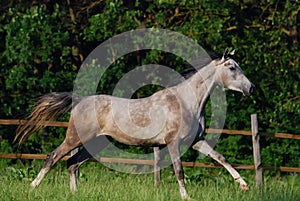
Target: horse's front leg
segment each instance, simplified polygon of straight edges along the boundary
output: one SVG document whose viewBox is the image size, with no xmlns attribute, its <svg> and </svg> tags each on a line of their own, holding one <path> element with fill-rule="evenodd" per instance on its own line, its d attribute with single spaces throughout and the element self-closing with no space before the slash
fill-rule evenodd
<svg viewBox="0 0 300 201">
<path fill-rule="evenodd" d="M 202 141 L 198 141 L 194 146 L 193 144 L 193 149 L 194 149 L 206 155 L 207 156 L 209 156 L 218 162 L 225 167 L 232 176 L 236 182 L 237 181 L 240 185 L 240 189 L 244 190 L 248 190 L 249 188 L 247 184 L 236 170 L 226 161 L 225 157 L 214 150 L 213 149 L 205 140 L 200 140 Z"/>
<path fill-rule="evenodd" d="M 189 197 L 186 191 L 184 180 L 184 172 L 182 167 L 182 163 L 180 158 L 179 145 L 177 141 L 173 141 L 167 145 L 171 158 L 173 165 L 174 171 L 178 181 L 179 186 L 182 199 L 189 199 Z"/>
</svg>

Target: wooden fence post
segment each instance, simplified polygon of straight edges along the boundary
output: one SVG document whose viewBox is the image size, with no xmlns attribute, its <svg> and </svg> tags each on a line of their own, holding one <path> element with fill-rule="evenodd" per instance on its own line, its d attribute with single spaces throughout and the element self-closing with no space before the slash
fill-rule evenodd
<svg viewBox="0 0 300 201">
<path fill-rule="evenodd" d="M 161 178 L 161 169 L 159 164 L 160 160 L 160 158 L 159 147 L 155 147 L 153 148 L 154 152 L 154 172 L 155 186 L 158 186 L 160 184 Z"/>
<path fill-rule="evenodd" d="M 258 186 L 262 186 L 263 184 L 263 169 L 261 159 L 260 147 L 260 143 L 259 142 L 260 138 L 258 130 L 258 125 L 257 114 L 252 114 L 251 117 L 251 124 L 252 136 L 253 148 L 254 164 L 256 173 L 255 178 L 257 187 Z"/>
</svg>

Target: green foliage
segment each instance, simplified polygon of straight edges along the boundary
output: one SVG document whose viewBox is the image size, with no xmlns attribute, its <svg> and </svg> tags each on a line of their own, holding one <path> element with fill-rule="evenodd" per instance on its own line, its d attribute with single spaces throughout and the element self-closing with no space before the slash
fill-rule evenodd
<svg viewBox="0 0 300 201">
<path fill-rule="evenodd" d="M 61 25 L 57 24 L 61 14 L 58 9 L 51 15 L 49 15 L 44 11 L 42 7 L 34 7 L 33 9 L 27 10 L 25 14 L 18 13 L 15 9 L 8 9 L 8 15 L 11 19 L 11 23 L 7 24 L 4 28 L 6 32 L 6 50 L 4 54 L 9 63 L 13 63 L 20 64 L 18 63 L 31 64 L 35 59 L 36 63 L 42 62 L 46 62 L 53 59 L 53 54 L 56 50 L 60 50 L 63 46 L 65 41 L 69 35 L 67 31 L 63 31 Z"/>
<path fill-rule="evenodd" d="M 118 34 L 135 29 L 156 27 L 176 31 L 193 39 L 206 49 L 222 53 L 226 47 L 233 47 L 237 49 L 236 60 L 244 70 L 246 75 L 256 86 L 256 93 L 249 98 L 235 92 L 227 92 L 227 110 L 225 127 L 231 129 L 243 129 L 250 130 L 250 113 L 257 113 L 259 118 L 259 128 L 264 131 L 299 133 L 300 127 L 300 72 L 299 27 L 300 18 L 299 1 L 293 1 L 218 1 L 149 1 L 79 1 L 75 0 L 70 3 L 54 1 L 39 4 L 35 1 L 13 1 L 16 3 L 1 2 L 0 15 L 1 26 L 0 31 L 0 65 L 0 118 L 23 118 L 25 114 L 31 111 L 33 103 L 30 99 L 52 91 L 71 91 L 76 74 L 83 60 L 93 49 L 106 40 Z M 178 71 L 186 68 L 186 62 L 177 56 L 159 51 L 153 50 L 134 52 L 115 61 L 103 75 L 97 89 L 97 93 L 104 93 L 111 94 L 118 80 L 126 73 L 138 66 L 153 63 L 168 66 Z M 270 165 L 299 166 L 299 141 L 267 138 L 261 143 L 264 165 Z M 223 136 L 217 145 L 217 149 L 232 163 L 252 163 L 251 154 L 251 140 L 247 137 L 229 137 Z M 22 149 L 32 152 L 48 152 L 60 144 L 64 136 L 65 129 L 59 128 L 47 128 L 31 138 Z M 10 152 L 16 150 L 16 146 L 8 147 L 13 138 L 14 128 L 1 126 L 0 135 L 1 151 Z M 146 97 L 160 88 L 156 86 L 146 86 L 135 92 L 134 97 Z M 186 156 L 187 160 L 195 156 L 191 153 Z M 207 112 L 208 121 L 211 114 Z M 181 51 L 192 51 L 187 48 Z M 135 149 L 139 152 L 143 149 Z"/>
<path fill-rule="evenodd" d="M 1 44 L 5 47 L 0 57 L 1 61 L 1 97 L 0 101 L 3 106 L 0 111 L 1 118 L 23 118 L 32 109 L 30 99 L 35 98 L 40 95 L 53 91 L 69 91 L 72 87 L 73 81 L 77 67 L 74 68 L 74 62 L 68 58 L 72 55 L 71 48 L 67 46 L 70 37 L 68 28 L 64 26 L 62 19 L 65 12 L 61 10 L 58 4 L 56 4 L 51 14 L 44 6 L 35 6 L 22 12 L 15 8 L 8 8 L 3 16 L 3 27 L 4 39 Z M 14 131 L 4 129 L 2 136 L 11 143 Z M 28 147 L 32 146 L 39 150 L 40 140 L 37 138 L 32 141 L 38 142 L 33 144 L 29 142 Z"/>
<path fill-rule="evenodd" d="M 131 8 L 127 8 L 123 5 L 123 1 L 111 1 L 113 2 L 108 2 L 102 12 L 94 15 L 89 18 L 89 26 L 85 28 L 83 32 L 84 36 L 84 40 L 93 42 L 98 41 L 104 41 L 117 34 L 121 34 L 125 31 L 127 31 L 138 28 L 138 24 L 134 19 L 140 18 L 141 12 L 136 6 L 132 6 Z M 123 13 L 121 18 L 120 13 Z"/>
<path fill-rule="evenodd" d="M 8 100 L 0 100 L 5 104 L 9 101 L 10 103 L 4 110 L 2 115 L 13 116 L 22 112 L 26 107 L 19 108 L 28 102 L 28 98 L 32 98 L 50 91 L 63 90 L 70 90 L 74 76 L 74 71 L 65 56 L 70 56 L 71 52 L 69 47 L 65 47 L 69 39 L 69 31 L 63 26 L 62 17 L 65 13 L 60 10 L 57 4 L 53 11 L 50 15 L 47 10 L 41 6 L 36 6 L 22 14 L 13 8 L 9 8 L 5 16 L 10 22 L 4 25 L 5 38 L 4 42 L 5 49 L 1 55 L 2 65 L 1 63 L 2 95 Z M 66 87 L 67 84 L 71 85 Z"/>
</svg>

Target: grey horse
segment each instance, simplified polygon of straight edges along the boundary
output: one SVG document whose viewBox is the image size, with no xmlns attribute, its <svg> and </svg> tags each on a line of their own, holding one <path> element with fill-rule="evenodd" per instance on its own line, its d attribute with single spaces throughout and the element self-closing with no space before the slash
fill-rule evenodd
<svg viewBox="0 0 300 201">
<path fill-rule="evenodd" d="M 178 182 L 181 196 L 184 200 L 189 197 L 186 191 L 184 180 L 184 174 L 180 157 L 180 143 L 189 138 L 196 139 L 192 148 L 211 157 L 224 166 L 238 183 L 242 189 L 248 189 L 246 182 L 242 179 L 238 172 L 228 163 L 222 155 L 213 150 L 207 142 L 197 137 L 197 128 L 199 128 L 199 120 L 204 122 L 203 112 L 206 104 L 213 89 L 217 85 L 233 90 L 241 92 L 247 97 L 253 92 L 254 86 L 243 73 L 239 65 L 229 56 L 235 53 L 226 49 L 222 57 L 213 60 L 200 69 L 189 78 L 178 84 L 159 91 L 148 97 L 140 99 L 128 99 L 115 97 L 107 95 L 97 95 L 82 97 L 69 93 L 52 93 L 42 96 L 31 114 L 28 118 L 27 124 L 22 125 L 18 128 L 15 140 L 19 138 L 19 144 L 24 142 L 30 135 L 42 127 L 42 122 L 48 120 L 52 120 L 57 116 L 71 110 L 71 114 L 65 139 L 59 147 L 49 154 L 42 169 L 31 184 L 32 188 L 38 186 L 46 174 L 54 164 L 71 151 L 85 143 L 91 143 L 96 148 L 95 152 L 101 151 L 107 142 L 103 137 L 108 136 L 120 142 L 128 145 L 147 146 L 167 146 Z M 92 156 L 86 149 L 83 149 L 70 158 L 68 162 L 68 169 L 70 176 L 70 186 L 71 190 L 77 190 L 75 172 L 78 167 Z"/>
</svg>

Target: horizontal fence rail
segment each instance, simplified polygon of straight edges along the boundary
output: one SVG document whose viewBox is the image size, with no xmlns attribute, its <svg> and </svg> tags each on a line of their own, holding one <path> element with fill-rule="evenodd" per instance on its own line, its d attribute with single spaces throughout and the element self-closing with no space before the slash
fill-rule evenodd
<svg viewBox="0 0 300 201">
<path fill-rule="evenodd" d="M 147 165 L 154 166 L 155 161 L 154 160 L 132 159 L 120 158 L 100 157 L 102 158 L 95 160 L 97 159 L 89 160 L 89 161 L 93 162 L 97 162 L 98 161 L 104 163 L 119 163 L 123 164 L 140 165 Z M 0 158 L 13 159 L 18 159 L 39 160 L 45 160 L 47 156 L 46 154 L 36 154 L 14 153 L 16 154 L 10 153 L 0 153 Z M 182 162 L 183 167 L 194 167 L 215 168 L 224 168 L 224 167 L 218 164 L 213 163 L 193 162 Z M 300 173 L 300 168 L 292 167 L 285 167 L 267 166 L 263 166 L 265 171 L 266 170 L 276 170 L 284 172 L 295 172 Z M 244 170 L 255 170 L 255 166 L 254 165 L 246 164 L 231 164 L 234 168 Z M 64 161 L 68 160 L 71 156 L 65 156 L 60 160 Z M 166 165 L 171 163 L 166 161 L 165 161 L 161 161 L 160 164 L 162 165 Z"/>
<path fill-rule="evenodd" d="M 12 119 L 0 119 L 0 125 L 22 125 L 26 123 L 28 122 L 26 120 Z M 45 126 L 62 127 L 68 127 L 68 122 L 58 122 L 50 121 L 46 121 L 41 125 Z"/>
<path fill-rule="evenodd" d="M 211 134 L 220 133 L 230 135 L 239 135 L 252 136 L 252 131 L 240 130 L 219 129 L 214 129 L 210 128 L 205 130 L 207 134 Z M 275 133 L 269 132 L 259 132 L 259 135 L 262 136 L 279 138 L 290 139 L 295 139 L 300 140 L 300 135 L 296 134 L 283 133 L 279 133 L 273 132 Z M 22 125 L 26 123 L 27 122 L 26 120 L 12 119 L 0 119 L 0 125 Z M 49 121 L 45 121 L 42 125 L 46 126 L 61 127 L 68 127 L 68 122 L 59 122 Z"/>
<path fill-rule="evenodd" d="M 261 162 L 260 149 L 259 144 L 259 140 L 260 136 L 288 139 L 300 140 L 300 135 L 295 134 L 283 133 L 259 132 L 258 130 L 257 115 L 251 115 L 251 131 L 240 130 L 218 129 L 206 129 L 206 133 L 209 134 L 219 133 L 229 135 L 239 135 L 252 136 L 254 155 L 254 165 L 250 164 L 232 164 L 233 167 L 237 169 L 250 170 L 256 170 L 256 180 L 257 184 L 261 186 L 263 183 L 263 170 L 274 170 L 284 172 L 293 172 L 300 173 L 300 167 L 287 167 L 267 166 L 263 166 Z M 102 157 L 97 160 L 95 159 L 89 161 L 98 161 L 104 163 L 117 163 L 137 165 L 148 165 L 156 167 L 158 162 L 153 160 L 132 159 L 120 158 L 116 158 Z M 9 153 L 0 153 L 0 158 L 15 159 L 26 159 L 41 160 L 45 160 L 47 156 L 46 154 Z M 183 167 L 194 167 L 217 168 L 224 168 L 221 165 L 213 163 L 191 162 L 182 162 Z M 0 119 L 0 125 L 21 125 L 26 123 L 26 120 L 12 119 Z M 68 127 L 68 122 L 58 122 L 46 121 L 43 126 L 64 127 Z M 170 164 L 170 162 L 164 161 L 159 161 L 159 164 L 164 165 Z M 60 160 L 67 160 L 72 156 L 65 156 Z"/>
</svg>

